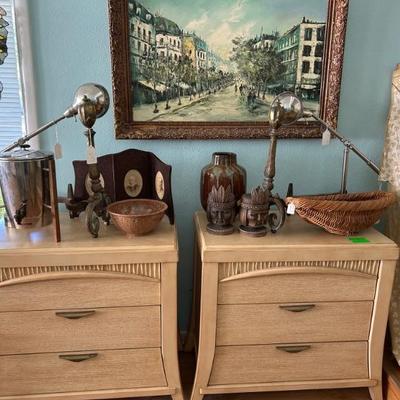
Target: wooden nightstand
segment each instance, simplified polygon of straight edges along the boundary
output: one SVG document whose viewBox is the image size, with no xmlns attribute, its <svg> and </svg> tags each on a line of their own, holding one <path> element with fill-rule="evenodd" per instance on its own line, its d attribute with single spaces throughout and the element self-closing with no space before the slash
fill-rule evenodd
<svg viewBox="0 0 400 400">
<path fill-rule="evenodd" d="M 195 215 L 198 252 L 198 263 L 196 284 L 199 301 L 193 310 L 199 310 L 197 327 L 192 333 L 198 331 L 198 358 L 192 400 L 199 400 L 206 394 L 362 387 L 368 387 L 373 400 L 382 400 L 382 365 L 383 347 L 390 297 L 398 252 L 397 245 L 372 228 L 360 234 L 369 242 L 356 244 L 345 237 L 332 235 L 295 217 L 291 217 L 280 232 L 261 238 L 250 238 L 237 233 L 227 236 L 215 236 L 206 232 L 206 214 L 200 212 Z"/>
<path fill-rule="evenodd" d="M 51 229 L 46 229 L 36 232 L 8 230 L 2 227 L 0 231 L 0 400 L 33 399 L 104 399 L 137 396 L 171 395 L 175 400 L 182 400 L 177 351 L 177 267 L 178 253 L 175 227 L 170 225 L 165 218 L 151 235 L 129 239 L 110 225 L 98 240 L 91 238 L 82 222 L 63 217 L 61 223 L 63 242 L 54 244 Z"/>
</svg>

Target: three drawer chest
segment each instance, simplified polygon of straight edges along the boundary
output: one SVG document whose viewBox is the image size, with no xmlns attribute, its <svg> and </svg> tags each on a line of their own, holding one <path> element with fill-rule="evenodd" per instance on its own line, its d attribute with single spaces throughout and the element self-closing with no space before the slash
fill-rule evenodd
<svg viewBox="0 0 400 400">
<path fill-rule="evenodd" d="M 195 216 L 197 261 L 195 278 L 196 288 L 193 323 L 189 338 L 195 337 L 197 342 L 197 367 L 191 400 L 198 400 L 208 394 L 362 387 L 368 387 L 373 400 L 382 400 L 382 356 L 390 298 L 398 252 L 398 248 L 392 241 L 373 229 L 363 232 L 358 240 L 330 234 L 295 217 L 291 217 L 280 231 L 262 238 L 250 238 L 238 233 L 226 236 L 211 235 L 206 230 L 207 221 L 205 213 L 199 211 Z"/>
<path fill-rule="evenodd" d="M 62 220 L 62 243 L 54 243 L 51 230 L 30 231 L 0 230 L 0 400 L 45 399 L 106 399 L 139 396 L 171 395 L 174 400 L 182 400 L 177 351 L 177 269 L 178 252 L 175 227 L 168 224 L 166 217 L 151 235 L 129 239 L 110 226 L 97 240 L 90 237 L 82 221 L 70 219 L 64 216 Z"/>
</svg>

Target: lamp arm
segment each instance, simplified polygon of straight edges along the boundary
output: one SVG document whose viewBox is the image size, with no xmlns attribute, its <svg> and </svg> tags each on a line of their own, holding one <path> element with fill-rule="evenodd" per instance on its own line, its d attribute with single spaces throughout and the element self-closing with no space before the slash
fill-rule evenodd
<svg viewBox="0 0 400 400">
<path fill-rule="evenodd" d="M 380 175 L 380 168 L 362 152 L 348 139 L 339 133 L 333 128 L 326 123 L 326 122 L 316 115 L 310 112 L 304 113 L 304 117 L 311 117 L 319 122 L 331 133 L 342 142 L 344 146 L 351 150 L 369 166 L 376 174 Z"/>
<path fill-rule="evenodd" d="M 23 137 L 22 137 L 12 144 L 3 149 L 2 152 L 7 152 L 12 150 L 15 148 L 23 146 L 25 143 L 31 139 L 59 122 L 64 119 L 67 118 L 64 114 L 58 118 L 44 125 L 35 131 L 30 134 Z"/>
<path fill-rule="evenodd" d="M 23 146 L 24 144 L 33 138 L 49 128 L 54 125 L 66 118 L 69 118 L 76 115 L 77 113 L 77 107 L 75 106 L 76 107 L 71 106 L 60 116 L 54 120 L 49 122 L 36 130 L 30 134 L 23 137 L 22 137 L 12 144 L 3 149 L 1 152 L 7 152 L 12 150 L 15 148 Z"/>
</svg>

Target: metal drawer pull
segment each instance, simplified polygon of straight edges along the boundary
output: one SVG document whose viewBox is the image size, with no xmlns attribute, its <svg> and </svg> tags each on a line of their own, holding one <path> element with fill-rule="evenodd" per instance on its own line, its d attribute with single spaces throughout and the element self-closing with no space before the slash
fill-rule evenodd
<svg viewBox="0 0 400 400">
<path fill-rule="evenodd" d="M 280 305 L 279 307 L 282 309 L 292 312 L 302 312 L 315 308 L 315 304 L 303 304 L 299 305 Z"/>
<path fill-rule="evenodd" d="M 299 353 L 309 349 L 312 347 L 309 345 L 304 345 L 302 346 L 276 346 L 276 349 L 287 352 L 288 353 Z"/>
<path fill-rule="evenodd" d="M 73 362 L 80 362 L 91 359 L 95 358 L 99 354 L 95 353 L 91 353 L 89 354 L 81 354 L 59 355 L 59 358 L 65 360 Z"/>
<path fill-rule="evenodd" d="M 95 313 L 95 310 L 87 310 L 86 311 L 82 311 L 62 312 L 56 312 L 56 316 L 62 317 L 68 319 L 78 319 L 92 315 Z"/>
</svg>

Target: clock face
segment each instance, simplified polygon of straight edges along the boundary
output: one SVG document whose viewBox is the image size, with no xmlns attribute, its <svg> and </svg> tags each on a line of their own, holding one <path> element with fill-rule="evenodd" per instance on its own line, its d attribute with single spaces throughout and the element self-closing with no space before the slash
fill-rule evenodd
<svg viewBox="0 0 400 400">
<path fill-rule="evenodd" d="M 85 188 L 90 197 L 91 196 L 94 194 L 91 188 L 91 182 L 90 178 L 89 173 L 86 175 L 85 182 Z M 102 175 L 100 173 L 100 181 L 103 188 L 104 188 L 104 179 Z"/>
<path fill-rule="evenodd" d="M 161 200 L 164 198 L 165 192 L 165 185 L 164 178 L 161 172 L 159 171 L 158 171 L 155 176 L 155 187 L 158 198 Z"/>
<path fill-rule="evenodd" d="M 143 187 L 143 180 L 142 176 L 139 171 L 135 169 L 130 169 L 126 174 L 124 180 L 124 188 L 127 195 L 134 198 L 138 196 L 141 192 Z"/>
</svg>

